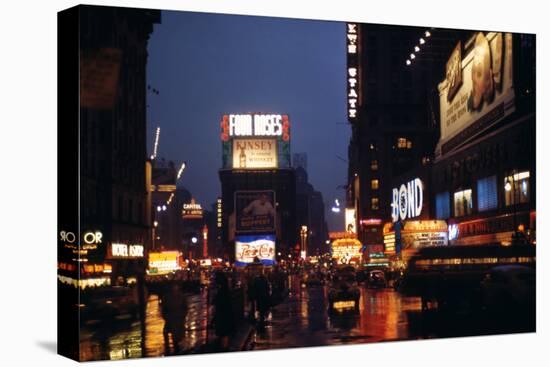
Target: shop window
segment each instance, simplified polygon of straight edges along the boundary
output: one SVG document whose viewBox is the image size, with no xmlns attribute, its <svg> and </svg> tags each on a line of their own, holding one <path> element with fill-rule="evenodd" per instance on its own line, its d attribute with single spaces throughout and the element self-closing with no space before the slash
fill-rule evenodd
<svg viewBox="0 0 550 367">
<path fill-rule="evenodd" d="M 373 197 L 372 199 L 371 197 L 371 209 L 374 210 L 378 210 L 379 208 L 379 199 L 377 197 Z"/>
<path fill-rule="evenodd" d="M 473 203 L 472 202 L 472 190 L 470 189 L 454 192 L 454 213 L 455 217 L 470 215 L 472 212 Z"/>
<path fill-rule="evenodd" d="M 376 160 L 372 160 L 371 163 L 371 170 L 375 171 L 378 170 L 378 161 Z"/>
<path fill-rule="evenodd" d="M 497 182 L 496 176 L 491 176 L 486 178 L 478 180 L 477 185 L 477 207 L 480 212 L 498 208 L 497 207 L 498 205 Z"/>
<path fill-rule="evenodd" d="M 397 148 L 400 149 L 411 149 L 412 147 L 412 141 L 408 139 L 400 137 L 400 138 L 397 139 Z"/>
<path fill-rule="evenodd" d="M 520 204 L 529 202 L 529 183 L 530 173 L 526 171 L 509 176 L 504 179 L 505 204 L 508 206 L 516 204 Z"/>
<path fill-rule="evenodd" d="M 374 179 L 372 180 L 371 181 L 371 189 L 376 190 L 379 188 L 379 181 L 378 179 Z"/>
<path fill-rule="evenodd" d="M 450 216 L 450 207 L 449 192 L 441 192 L 443 193 L 436 194 L 436 218 L 439 219 L 448 219 Z"/>
</svg>

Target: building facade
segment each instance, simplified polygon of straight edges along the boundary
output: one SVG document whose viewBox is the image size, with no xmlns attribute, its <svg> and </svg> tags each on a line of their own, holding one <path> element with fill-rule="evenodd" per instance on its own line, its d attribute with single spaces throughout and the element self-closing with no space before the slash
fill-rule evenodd
<svg viewBox="0 0 550 367">
<path fill-rule="evenodd" d="M 160 12 L 151 10 L 80 6 L 80 146 L 81 220 L 84 231 L 91 231 L 102 234 L 96 248 L 89 251 L 89 264 L 102 264 L 106 259 L 112 268 L 110 273 L 112 278 L 131 276 L 144 271 L 144 251 L 150 244 L 150 231 L 149 202 L 146 147 L 146 80 L 147 44 L 154 24 L 160 22 Z"/>
</svg>

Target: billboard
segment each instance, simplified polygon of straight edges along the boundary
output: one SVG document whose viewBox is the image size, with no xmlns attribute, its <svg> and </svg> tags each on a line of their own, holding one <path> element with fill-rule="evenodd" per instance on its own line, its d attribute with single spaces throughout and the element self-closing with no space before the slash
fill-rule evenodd
<svg viewBox="0 0 550 367">
<path fill-rule="evenodd" d="M 277 146 L 277 139 L 233 139 L 233 159 L 232 168 L 247 169 L 276 168 L 278 167 Z"/>
<path fill-rule="evenodd" d="M 222 120 L 220 124 L 222 145 L 222 169 L 256 169 L 291 168 L 290 149 L 290 124 L 288 115 L 255 113 L 246 113 L 244 114 L 226 114 L 222 116 Z"/>
<path fill-rule="evenodd" d="M 275 232 L 275 220 L 276 216 L 275 203 L 275 191 L 264 190 L 262 191 L 235 191 L 236 228 L 235 229 L 237 233 L 250 232 Z"/>
<path fill-rule="evenodd" d="M 356 234 L 356 212 L 354 208 L 346 208 L 345 211 L 345 220 L 346 232 L 353 234 Z"/>
<path fill-rule="evenodd" d="M 471 45 L 471 51 L 462 58 L 461 43 L 457 44 L 450 57 L 446 67 L 446 79 L 439 84 L 440 104 L 441 135 L 437 150 L 438 155 L 445 154 L 463 143 L 468 139 L 478 134 L 514 111 L 513 64 L 512 34 L 490 32 L 486 34 L 478 32 L 468 45 Z"/>
<path fill-rule="evenodd" d="M 275 235 L 268 234 L 266 235 L 241 235 L 236 237 L 235 246 L 235 258 L 237 266 L 244 266 L 258 260 L 265 265 L 275 265 Z"/>
<path fill-rule="evenodd" d="M 362 246 L 361 242 L 356 239 L 339 239 L 334 241 L 333 241 L 331 246 L 332 250 L 332 258 L 336 260 L 338 264 L 358 264 L 361 262 L 362 254 Z"/>
</svg>

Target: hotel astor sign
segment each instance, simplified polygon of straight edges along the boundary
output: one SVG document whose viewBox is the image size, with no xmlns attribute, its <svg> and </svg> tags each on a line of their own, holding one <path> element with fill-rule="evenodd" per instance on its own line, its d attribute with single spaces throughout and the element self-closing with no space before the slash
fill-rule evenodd
<svg viewBox="0 0 550 367">
<path fill-rule="evenodd" d="M 393 188 L 392 193 L 392 201 L 391 205 L 392 211 L 392 221 L 395 222 L 420 216 L 421 214 L 423 203 L 423 190 L 424 186 L 422 182 L 418 177 L 406 183 L 397 188 Z"/>
</svg>

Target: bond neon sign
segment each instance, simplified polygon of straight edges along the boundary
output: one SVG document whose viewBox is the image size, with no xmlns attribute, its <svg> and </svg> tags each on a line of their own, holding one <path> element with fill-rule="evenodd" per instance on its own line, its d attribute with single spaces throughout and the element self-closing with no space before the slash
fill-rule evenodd
<svg viewBox="0 0 550 367">
<path fill-rule="evenodd" d="M 420 216 L 421 214 L 423 203 L 423 182 L 418 178 L 415 179 L 403 184 L 398 188 L 393 188 L 392 193 L 392 221 L 396 223 L 399 219 L 403 220 Z"/>
</svg>

